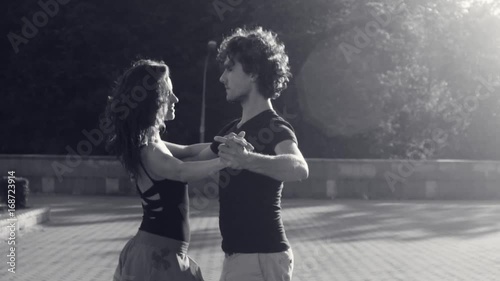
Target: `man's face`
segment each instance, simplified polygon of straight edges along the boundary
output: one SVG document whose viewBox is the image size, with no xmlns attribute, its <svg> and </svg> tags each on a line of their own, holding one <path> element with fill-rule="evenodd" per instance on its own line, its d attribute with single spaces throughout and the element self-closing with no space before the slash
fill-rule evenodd
<svg viewBox="0 0 500 281">
<path fill-rule="evenodd" d="M 234 59 L 225 58 L 224 67 L 224 71 L 219 79 L 221 83 L 223 83 L 226 89 L 226 100 L 230 102 L 240 102 L 247 99 L 250 92 L 252 88 L 253 80 L 251 76 L 243 71 L 243 68 L 240 62 Z"/>
</svg>

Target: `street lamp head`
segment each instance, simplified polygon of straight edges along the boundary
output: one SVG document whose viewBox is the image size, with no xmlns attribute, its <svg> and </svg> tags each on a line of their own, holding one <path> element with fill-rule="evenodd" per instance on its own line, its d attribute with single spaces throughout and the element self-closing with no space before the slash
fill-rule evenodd
<svg viewBox="0 0 500 281">
<path fill-rule="evenodd" d="M 214 51 L 217 47 L 217 42 L 212 40 L 210 41 L 209 41 L 207 46 L 209 51 Z"/>
</svg>

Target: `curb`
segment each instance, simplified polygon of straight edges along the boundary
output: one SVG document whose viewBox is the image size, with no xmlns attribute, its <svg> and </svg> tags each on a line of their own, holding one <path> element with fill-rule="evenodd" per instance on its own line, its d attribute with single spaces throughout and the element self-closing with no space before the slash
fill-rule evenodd
<svg viewBox="0 0 500 281">
<path fill-rule="evenodd" d="M 23 210 L 21 214 L 16 214 L 15 219 L 8 218 L 0 219 L 0 237 L 7 239 L 9 232 L 11 232 L 10 224 L 15 224 L 17 233 L 35 225 L 40 224 L 49 220 L 50 220 L 50 207 L 40 207 L 32 209 Z M 16 212 L 19 213 L 19 211 Z"/>
</svg>

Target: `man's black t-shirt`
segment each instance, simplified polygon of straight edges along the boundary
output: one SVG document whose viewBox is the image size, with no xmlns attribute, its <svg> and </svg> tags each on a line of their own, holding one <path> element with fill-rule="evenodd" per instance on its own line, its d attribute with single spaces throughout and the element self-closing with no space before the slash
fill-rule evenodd
<svg viewBox="0 0 500 281">
<path fill-rule="evenodd" d="M 288 250 L 290 246 L 285 233 L 281 216 L 281 195 L 283 183 L 270 177 L 245 170 L 236 170 L 228 168 L 220 171 L 219 182 L 219 198 L 220 204 L 219 225 L 223 240 L 222 245 L 223 251 L 227 253 L 268 253 L 279 252 Z M 253 145 L 257 154 L 276 155 L 275 150 L 276 145 L 285 140 L 297 141 L 294 131 L 291 125 L 272 110 L 265 110 L 238 127 L 239 119 L 235 120 L 224 127 L 217 135 L 223 136 L 233 132 L 237 134 L 241 131 L 246 131 L 245 139 Z M 214 141 L 211 145 L 211 150 L 217 154 L 220 143 Z"/>
</svg>

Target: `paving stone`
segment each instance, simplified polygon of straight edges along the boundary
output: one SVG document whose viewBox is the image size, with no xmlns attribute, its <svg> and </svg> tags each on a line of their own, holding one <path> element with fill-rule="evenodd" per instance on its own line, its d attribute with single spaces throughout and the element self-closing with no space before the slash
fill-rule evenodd
<svg viewBox="0 0 500 281">
<path fill-rule="evenodd" d="M 295 256 L 294 281 L 383 281 L 387 280 L 422 281 L 500 281 L 500 202 L 494 201 L 380 201 L 283 199 L 283 219 Z M 30 198 L 33 204 L 51 206 L 51 221 L 18 234 L 16 242 L 16 274 L 9 273 L 6 266 L 8 245 L 2 240 L 1 253 L 6 262 L 1 262 L 2 280 L 23 281 L 68 281 L 111 280 L 122 248 L 136 232 L 142 215 L 138 198 L 131 197 L 38 195 Z M 207 280 L 218 280 L 223 258 L 218 227 L 217 201 L 213 200 L 205 209 L 191 209 L 191 221 L 192 233 L 189 255 L 199 263 Z"/>
</svg>

